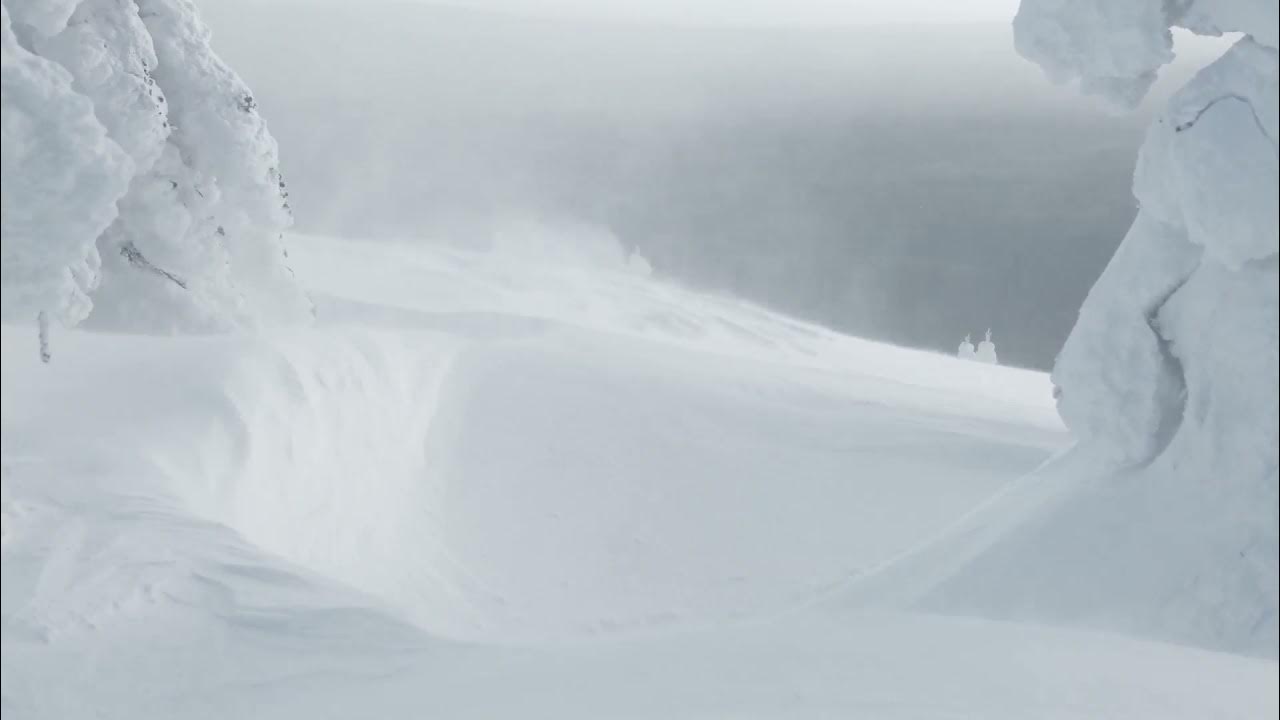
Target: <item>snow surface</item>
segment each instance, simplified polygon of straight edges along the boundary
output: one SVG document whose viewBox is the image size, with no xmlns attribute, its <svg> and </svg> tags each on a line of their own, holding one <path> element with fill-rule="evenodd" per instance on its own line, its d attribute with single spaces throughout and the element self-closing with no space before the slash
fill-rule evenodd
<svg viewBox="0 0 1280 720">
<path fill-rule="evenodd" d="M 4 0 L 0 5 L 3 58 L 3 257 L 0 706 L 7 717 L 1081 717 L 1272 717 L 1277 714 L 1278 378 L 1276 3 L 1263 0 L 1026 0 L 1015 23 L 1019 49 L 1055 76 L 1128 105 L 1140 98 L 1170 56 L 1170 27 L 1243 36 L 1176 95 L 1149 131 L 1134 179 L 1140 215 L 1085 304 L 1051 376 L 871 343 L 654 280 L 644 259 L 585 227 L 560 236 L 535 223 L 506 228 L 490 254 L 303 237 L 287 266 L 280 234 L 290 218 L 274 146 L 246 86 L 216 56 L 189 0 Z M 201 337 L 114 334 L 298 325 L 316 311 L 317 327 Z"/>
<path fill-rule="evenodd" d="M 1067 446 L 1046 375 L 858 341 L 729 299 L 704 296 L 655 281 L 633 264 L 532 264 L 528 258 L 296 237 L 293 261 L 318 306 L 318 326 L 272 334 L 166 338 L 63 331 L 53 364 L 40 364 L 27 327 L 3 328 L 3 710 L 6 717 L 830 717 L 925 718 L 1266 717 L 1277 711 L 1276 662 L 1080 630 L 924 613 L 864 576 L 923 545 L 995 497 L 1025 495 L 1037 476 L 1015 481 Z M 1064 486 L 1046 469 L 1037 499 Z M 850 588 L 877 595 L 874 602 L 849 602 Z M 932 586 L 938 578 L 916 568 L 912 577 Z"/>
</svg>

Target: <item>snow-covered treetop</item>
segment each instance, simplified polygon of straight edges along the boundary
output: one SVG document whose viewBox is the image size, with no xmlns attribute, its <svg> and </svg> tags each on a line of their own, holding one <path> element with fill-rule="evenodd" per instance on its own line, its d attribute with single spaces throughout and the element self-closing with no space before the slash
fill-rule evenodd
<svg viewBox="0 0 1280 720">
<path fill-rule="evenodd" d="M 1180 27 L 1205 36 L 1237 31 L 1250 36 L 1255 42 L 1273 49 L 1277 47 L 1277 24 L 1279 20 L 1276 0 L 1023 0 L 1014 21 L 1015 45 L 1020 54 L 1039 65 L 1057 82 L 1079 81 L 1082 91 L 1127 107 L 1136 106 L 1155 80 L 1158 69 L 1173 59 L 1171 27 Z"/>
<path fill-rule="evenodd" d="M 280 234 L 292 223 L 276 148 L 246 84 L 211 50 L 209 33 L 190 0 L 0 0 L 0 41 L 3 51 L 3 188 L 2 195 L 3 312 L 5 320 L 31 322 L 41 315 L 68 325 L 85 320 L 114 329 L 177 332 L 306 321 L 311 308 L 285 264 Z"/>
</svg>

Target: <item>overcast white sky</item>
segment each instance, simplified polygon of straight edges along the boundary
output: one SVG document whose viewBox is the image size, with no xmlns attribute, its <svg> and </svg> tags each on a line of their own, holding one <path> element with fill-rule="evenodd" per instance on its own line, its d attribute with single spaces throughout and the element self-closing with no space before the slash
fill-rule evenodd
<svg viewBox="0 0 1280 720">
<path fill-rule="evenodd" d="M 400 0 L 408 2 L 514 12 L 525 15 L 582 17 L 702 25 L 740 25 L 795 26 L 910 23 L 1009 22 L 1016 11 L 1019 0 L 442 0 Z M 310 0 L 323 3 L 348 2 L 352 0 Z M 215 3 L 219 0 L 201 0 L 200 4 Z M 286 0 L 303 4 L 307 0 Z"/>
</svg>

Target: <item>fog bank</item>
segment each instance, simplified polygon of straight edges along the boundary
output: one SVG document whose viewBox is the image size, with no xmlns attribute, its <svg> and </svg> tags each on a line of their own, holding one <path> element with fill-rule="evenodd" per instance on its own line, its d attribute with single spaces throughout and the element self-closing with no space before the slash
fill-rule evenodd
<svg viewBox="0 0 1280 720">
<path fill-rule="evenodd" d="M 204 6 L 218 49 L 246 77 L 278 140 L 299 228 L 310 232 L 486 246 L 513 228 L 540 226 L 539 237 L 593 226 L 646 256 L 656 272 L 699 287 L 732 293 L 856 334 L 918 347 L 952 350 L 964 334 L 994 327 L 1002 361 L 1047 368 L 1074 320 L 1077 309 L 1133 218 L 1132 162 L 1150 111 L 1118 116 L 1045 82 L 1039 70 L 1016 56 L 1005 24 L 840 26 L 829 29 L 708 27 L 529 17 L 418 4 L 302 4 L 216 0 Z M 1159 104 L 1168 91 L 1157 90 L 1149 106 Z M 1184 76 L 1197 58 L 1170 73 Z"/>
</svg>

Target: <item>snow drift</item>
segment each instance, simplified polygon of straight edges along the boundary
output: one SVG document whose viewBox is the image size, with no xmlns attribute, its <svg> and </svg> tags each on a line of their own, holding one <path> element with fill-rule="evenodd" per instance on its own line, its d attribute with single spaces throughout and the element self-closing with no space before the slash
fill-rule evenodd
<svg viewBox="0 0 1280 720">
<path fill-rule="evenodd" d="M 762 616 L 805 603 L 862 569 L 901 551 L 1008 479 L 1039 463 L 1062 442 L 1043 375 L 1014 369 L 1003 372 L 1004 397 L 983 390 L 996 385 L 986 367 L 950 371 L 949 359 L 855 341 L 741 305 L 662 287 L 625 269 L 588 273 L 568 267 L 541 309 L 535 295 L 511 295 L 513 278 L 546 280 L 521 257 L 459 269 L 467 254 L 437 256 L 407 248 L 366 248 L 312 238 L 301 244 L 295 258 L 315 284 L 324 329 L 267 339 L 195 339 L 122 343 L 111 336 L 67 336 L 53 383 L 6 383 L 7 438 L 42 456 L 50 435 L 102 466 L 125 469 L 114 492 L 137 493 L 139 484 L 201 518 L 227 524 L 260 548 L 383 599 L 423 628 L 455 638 L 569 637 L 617 629 Z M 55 411 L 63 396 L 100 395 L 99 382 L 113 393 L 74 422 Z M 199 376 L 200 389 L 182 399 L 151 383 L 169 375 L 185 385 L 188 372 Z M 594 283 L 595 308 L 584 307 L 565 289 Z M 420 291 L 424 277 L 449 294 L 433 301 Z M 344 272 L 357 257 L 372 273 L 354 276 Z M 24 339 L 9 334 L 5 343 L 14 353 Z M 176 423 L 177 402 L 193 408 Z M 611 299 L 617 315 L 598 316 Z M 127 378 L 105 381 L 127 366 Z"/>
<path fill-rule="evenodd" d="M 683 291 L 626 268 L 539 267 L 519 258 L 297 238 L 294 260 L 317 302 L 319 326 L 269 335 L 156 338 L 75 331 L 60 334 L 56 361 L 42 367 L 23 328 L 3 332 L 4 497 L 3 700 L 6 717 L 419 717 L 692 717 L 726 713 L 800 717 L 846 716 L 871 706 L 883 717 L 1089 717 L 1118 708 L 1173 717 L 1247 717 L 1268 711 L 1275 664 L 1101 635 L 897 613 L 829 613 L 820 601 L 852 576 L 889 562 L 1064 446 L 1046 375 L 868 343 L 784 318 L 747 304 Z"/>
</svg>

